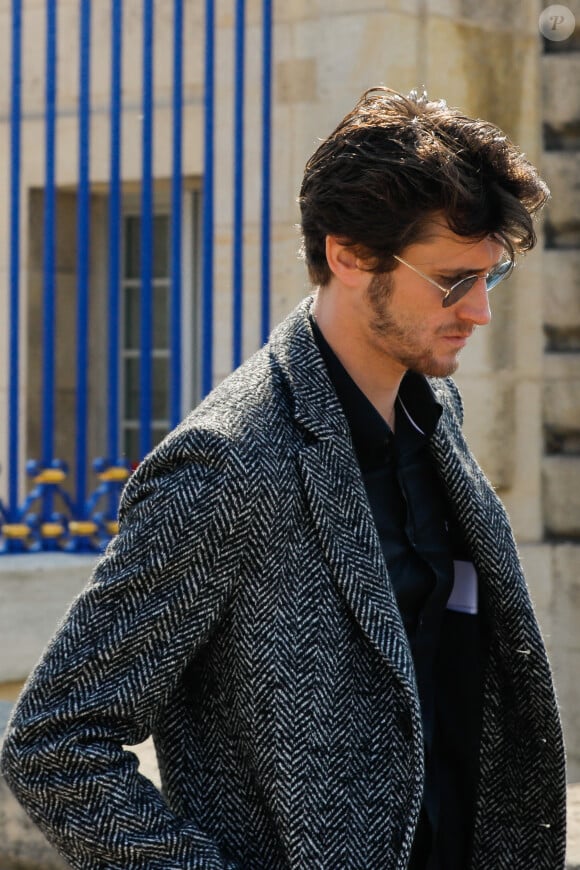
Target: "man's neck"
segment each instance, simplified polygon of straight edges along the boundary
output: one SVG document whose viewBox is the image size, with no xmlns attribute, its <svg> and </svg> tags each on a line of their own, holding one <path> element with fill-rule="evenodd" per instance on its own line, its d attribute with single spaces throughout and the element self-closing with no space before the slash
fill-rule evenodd
<svg viewBox="0 0 580 870">
<path fill-rule="evenodd" d="M 405 373 L 402 369 L 396 372 L 392 371 L 378 353 L 372 354 L 368 349 L 368 343 L 357 337 L 352 322 L 341 322 L 341 317 L 336 310 L 332 311 L 322 304 L 318 295 L 310 311 L 325 339 L 352 379 L 373 405 L 394 432 L 395 425 L 395 403 L 401 381 Z"/>
</svg>

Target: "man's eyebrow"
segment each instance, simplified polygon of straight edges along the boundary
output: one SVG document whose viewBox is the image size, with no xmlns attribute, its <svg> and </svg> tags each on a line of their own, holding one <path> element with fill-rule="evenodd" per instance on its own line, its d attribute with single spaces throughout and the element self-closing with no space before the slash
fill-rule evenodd
<svg viewBox="0 0 580 870">
<path fill-rule="evenodd" d="M 458 277 L 466 277 L 478 274 L 486 274 L 489 270 L 485 267 L 473 267 L 469 268 L 465 267 L 461 267 L 453 268 L 442 266 L 439 268 L 434 266 L 430 268 L 433 273 L 436 272 L 439 276 L 447 278 Z M 504 257 L 500 257 L 489 269 L 493 269 L 499 265 L 502 261 Z"/>
<path fill-rule="evenodd" d="M 485 268 L 478 268 L 474 267 L 470 269 L 468 268 L 460 268 L 452 269 L 443 267 L 437 270 L 433 268 L 440 276 L 449 278 L 454 277 L 470 276 L 485 272 Z"/>
</svg>

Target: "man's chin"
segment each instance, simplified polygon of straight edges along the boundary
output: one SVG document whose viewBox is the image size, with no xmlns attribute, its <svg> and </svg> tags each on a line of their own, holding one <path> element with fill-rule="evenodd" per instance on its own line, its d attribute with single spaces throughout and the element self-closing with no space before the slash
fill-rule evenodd
<svg viewBox="0 0 580 870">
<path fill-rule="evenodd" d="M 459 366 L 459 360 L 455 358 L 451 360 L 439 360 L 432 358 L 426 360 L 418 361 L 416 365 L 410 366 L 413 370 L 426 376 L 432 377 L 445 378 L 455 373 Z"/>
</svg>

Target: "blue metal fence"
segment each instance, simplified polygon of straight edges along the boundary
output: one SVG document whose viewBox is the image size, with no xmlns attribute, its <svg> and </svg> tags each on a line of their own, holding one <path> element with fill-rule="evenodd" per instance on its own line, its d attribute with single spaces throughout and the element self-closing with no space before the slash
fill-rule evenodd
<svg viewBox="0 0 580 870">
<path fill-rule="evenodd" d="M 203 205 L 203 235 L 202 239 L 203 253 L 202 306 L 202 332 L 204 336 L 213 334 L 214 257 L 213 237 L 214 217 L 214 184 L 215 180 L 214 161 L 215 139 L 214 121 L 215 103 L 215 11 L 214 0 L 205 0 L 205 80 L 204 103 L 205 112 L 204 137 Z M 202 349 L 201 370 L 202 393 L 206 394 L 210 391 L 213 379 L 213 357 L 211 345 L 205 341 Z"/>
<path fill-rule="evenodd" d="M 91 68 L 91 9 L 90 0 L 82 0 L 80 8 L 79 52 L 79 86 L 78 148 L 79 152 L 78 171 L 77 228 L 77 276 L 78 298 L 77 321 L 77 391 L 76 424 L 77 440 L 76 463 L 76 503 L 79 520 L 86 520 L 87 467 L 88 455 L 88 375 L 90 263 L 90 102 Z"/>
<path fill-rule="evenodd" d="M 15 2 L 12 15 L 11 90 L 11 119 L 10 123 L 11 137 L 10 221 L 9 242 L 10 283 L 9 294 L 9 368 L 8 449 L 9 453 L 8 476 L 8 502 L 11 516 L 18 501 L 18 483 L 20 459 L 18 421 L 19 411 L 20 370 L 19 364 L 20 348 L 19 326 L 20 322 L 20 193 L 21 141 L 22 15 L 21 4 Z"/>
<path fill-rule="evenodd" d="M 24 460 L 27 451 L 22 392 L 24 349 L 21 345 L 23 300 L 19 266 L 24 243 L 21 237 L 23 93 L 23 39 L 30 2 L 13 0 L 11 18 L 11 53 L 9 277 L 9 325 L 8 464 L 0 473 L 0 554 L 45 550 L 88 551 L 101 549 L 115 531 L 118 497 L 131 469 L 120 448 L 122 208 L 123 184 L 121 161 L 123 107 L 122 92 L 123 58 L 128 36 L 123 30 L 124 0 L 110 0 L 110 57 L 107 304 L 107 334 L 104 346 L 95 351 L 106 359 L 107 409 L 106 434 L 98 456 L 90 457 L 89 344 L 91 301 L 91 168 L 91 77 L 95 51 L 92 21 L 98 0 L 80 0 L 77 49 L 79 87 L 77 121 L 78 163 L 76 187 L 76 363 L 74 493 L 69 491 L 68 467 L 55 453 L 57 366 L 57 311 L 59 296 L 56 255 L 57 241 L 58 57 L 69 46 L 58 46 L 59 2 L 55 0 L 45 2 L 45 67 L 42 301 L 42 384 L 39 412 L 41 427 L 40 457 Z M 213 383 L 215 136 L 216 90 L 216 18 L 214 0 L 173 0 L 169 335 L 169 424 L 175 426 L 182 415 L 183 343 L 182 207 L 183 201 L 184 51 L 193 35 L 184 29 L 185 9 L 194 5 L 205 18 L 203 34 L 195 34 L 196 46 L 204 46 L 202 221 L 201 317 L 199 358 L 201 394 L 208 393 Z M 140 345 L 139 448 L 142 457 L 153 445 L 153 305 L 155 80 L 155 5 L 153 0 L 140 0 L 142 22 L 140 232 Z M 232 363 L 237 366 L 242 360 L 244 289 L 244 246 L 245 84 L 247 76 L 245 0 L 236 0 L 233 32 L 234 74 L 233 98 L 232 283 Z M 261 95 L 261 249 L 260 338 L 265 341 L 270 327 L 270 253 L 272 0 L 263 0 L 261 84 L 250 91 Z"/>
</svg>

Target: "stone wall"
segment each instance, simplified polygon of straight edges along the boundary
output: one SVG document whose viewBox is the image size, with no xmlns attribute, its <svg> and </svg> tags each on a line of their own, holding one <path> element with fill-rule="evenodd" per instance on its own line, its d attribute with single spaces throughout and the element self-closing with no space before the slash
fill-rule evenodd
<svg viewBox="0 0 580 870">
<path fill-rule="evenodd" d="M 546 576 L 550 586 L 551 606 L 545 627 L 559 693 L 568 750 L 569 778 L 580 780 L 580 692 L 578 678 L 580 669 L 580 273 L 580 1 L 565 4 L 576 15 L 577 29 L 570 39 L 560 42 L 545 40 L 542 59 L 542 95 L 544 140 L 543 169 L 553 194 L 545 219 L 543 326 L 545 340 L 542 393 L 543 448 L 542 464 L 542 515 L 544 539 L 550 546 Z"/>
<path fill-rule="evenodd" d="M 0 683 L 23 681 L 35 665 L 42 651 L 54 633 L 68 606 L 85 585 L 94 565 L 95 557 L 57 553 L 28 555 L 0 556 Z"/>
</svg>

